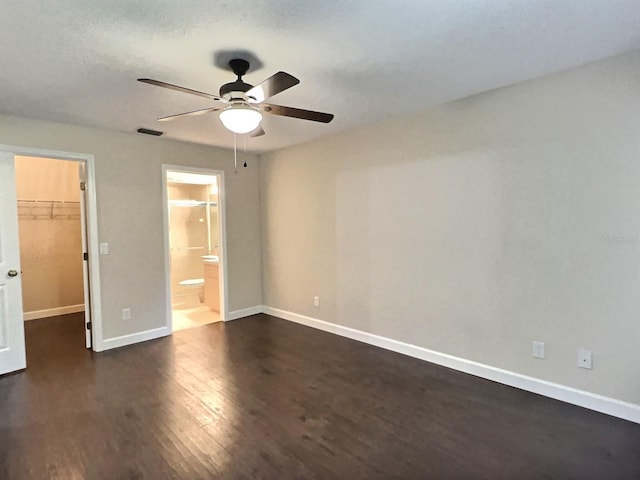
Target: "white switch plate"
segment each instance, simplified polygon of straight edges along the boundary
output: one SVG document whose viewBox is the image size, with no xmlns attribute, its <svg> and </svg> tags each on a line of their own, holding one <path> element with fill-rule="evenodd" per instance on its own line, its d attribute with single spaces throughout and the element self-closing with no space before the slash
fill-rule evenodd
<svg viewBox="0 0 640 480">
<path fill-rule="evenodd" d="M 545 346 L 544 342 L 534 341 L 533 340 L 532 351 L 533 357 L 536 358 L 544 359 L 545 357 Z"/>
<path fill-rule="evenodd" d="M 131 309 L 129 308 L 126 308 L 122 309 L 122 319 L 125 320 L 130 320 L 131 318 Z"/>
<path fill-rule="evenodd" d="M 582 349 L 578 349 L 578 366 L 581 368 L 592 369 L 592 352 L 588 350 Z"/>
<path fill-rule="evenodd" d="M 107 255 L 109 252 L 109 247 L 108 243 L 100 243 L 99 246 L 99 251 L 101 255 Z"/>
<path fill-rule="evenodd" d="M 314 296 L 314 300 L 313 303 L 315 307 L 319 307 L 320 303 L 320 300 L 318 296 Z"/>
</svg>

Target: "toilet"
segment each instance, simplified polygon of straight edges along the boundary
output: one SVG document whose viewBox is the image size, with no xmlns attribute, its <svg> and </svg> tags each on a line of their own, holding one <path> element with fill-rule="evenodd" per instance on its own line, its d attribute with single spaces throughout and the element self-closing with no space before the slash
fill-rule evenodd
<svg viewBox="0 0 640 480">
<path fill-rule="evenodd" d="M 199 278 L 197 279 L 187 279 L 179 282 L 179 285 L 184 289 L 185 299 L 185 307 L 195 307 L 200 306 L 204 299 L 204 278 Z"/>
</svg>

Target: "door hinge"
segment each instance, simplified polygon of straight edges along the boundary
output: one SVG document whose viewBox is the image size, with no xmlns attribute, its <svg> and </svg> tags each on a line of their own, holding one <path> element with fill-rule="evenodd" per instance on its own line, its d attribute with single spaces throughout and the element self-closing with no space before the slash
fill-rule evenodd
<svg viewBox="0 0 640 480">
<path fill-rule="evenodd" d="M 88 261 L 88 254 L 89 253 L 85 252 L 83 254 L 83 259 L 84 261 Z"/>
<path fill-rule="evenodd" d="M 86 328 L 87 330 L 91 330 L 92 328 L 92 322 L 87 322 L 86 324 Z"/>
<path fill-rule="evenodd" d="M 86 189 L 86 182 L 80 182 L 80 189 L 81 191 L 85 191 Z"/>
</svg>

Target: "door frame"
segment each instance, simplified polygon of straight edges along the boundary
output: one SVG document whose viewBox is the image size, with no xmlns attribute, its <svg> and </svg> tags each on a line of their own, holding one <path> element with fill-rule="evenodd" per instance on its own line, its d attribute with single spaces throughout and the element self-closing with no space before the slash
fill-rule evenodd
<svg viewBox="0 0 640 480">
<path fill-rule="evenodd" d="M 92 351 L 103 351 L 103 335 L 101 311 L 99 260 L 98 221 L 97 220 L 97 200 L 95 184 L 95 160 L 93 155 L 87 154 L 20 146 L 0 144 L 0 152 L 13 155 L 15 161 L 16 156 L 34 157 L 81 162 L 85 165 L 86 182 L 85 201 L 86 229 L 88 248 L 89 278 L 84 280 L 89 282 L 89 298 L 85 300 L 85 308 L 89 308 L 92 325 Z"/>
<path fill-rule="evenodd" d="M 220 287 L 220 317 L 221 321 L 227 321 L 228 317 L 227 249 L 226 222 L 226 200 L 224 170 L 219 170 L 170 164 L 162 164 L 163 214 L 163 227 L 165 262 L 165 274 L 166 308 L 167 314 L 166 325 L 173 334 L 171 299 L 171 273 L 168 200 L 167 177 L 167 172 L 171 171 L 216 176 L 218 180 L 218 207 L 219 245 L 218 249 L 220 258 L 219 265 L 219 275 L 222 280 Z"/>
</svg>

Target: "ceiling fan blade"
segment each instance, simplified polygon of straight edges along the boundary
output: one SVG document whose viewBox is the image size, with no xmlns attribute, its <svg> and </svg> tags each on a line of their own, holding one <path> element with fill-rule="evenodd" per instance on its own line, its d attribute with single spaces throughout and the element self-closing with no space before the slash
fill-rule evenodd
<svg viewBox="0 0 640 480">
<path fill-rule="evenodd" d="M 275 74 L 258 85 L 255 86 L 245 93 L 254 100 L 252 103 L 259 103 L 279 93 L 300 83 L 300 80 L 293 76 L 285 72 L 280 71 Z"/>
<path fill-rule="evenodd" d="M 249 136 L 252 137 L 257 137 L 265 135 L 265 132 L 262 126 L 260 124 L 256 129 L 251 132 L 250 132 Z"/>
<path fill-rule="evenodd" d="M 334 118 L 333 114 L 307 110 L 284 106 L 263 103 L 257 107 L 264 112 L 276 115 L 285 116 L 324 123 L 329 123 Z"/>
<path fill-rule="evenodd" d="M 196 116 L 205 114 L 217 111 L 222 109 L 222 107 L 211 107 L 213 108 L 208 108 L 177 114 L 158 118 L 158 121 L 170 121 L 178 118 L 192 116 Z"/>
<path fill-rule="evenodd" d="M 221 100 L 218 96 L 179 86 L 159 81 L 153 79 L 143 78 L 139 78 L 138 81 L 144 83 L 170 89 L 181 92 L 195 95 L 210 99 L 217 100 Z"/>
</svg>

